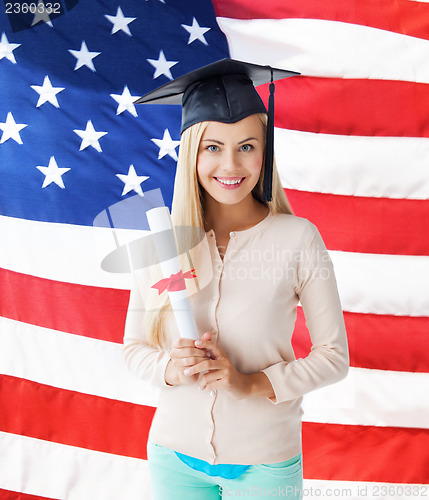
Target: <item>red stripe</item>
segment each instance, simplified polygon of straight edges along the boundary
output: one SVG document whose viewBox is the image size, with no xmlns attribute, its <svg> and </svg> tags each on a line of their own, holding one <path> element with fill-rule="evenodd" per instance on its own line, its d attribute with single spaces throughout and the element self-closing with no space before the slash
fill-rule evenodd
<svg viewBox="0 0 429 500">
<path fill-rule="evenodd" d="M 383 80 L 328 78 L 298 76 L 276 82 L 275 122 L 277 127 L 309 132 L 343 135 L 409 137 L 429 137 L 429 85 L 421 83 Z M 268 102 L 268 84 L 257 88 L 264 101 Z"/>
<path fill-rule="evenodd" d="M 303 448 L 304 478 L 330 480 L 423 484 L 428 484 L 429 446 L 429 430 L 423 429 L 385 427 L 307 423 L 303 424 Z"/>
<path fill-rule="evenodd" d="M 425 39 L 429 39 L 429 30 L 427 22 L 429 15 L 429 6 L 423 3 L 401 0 L 379 0 L 375 2 L 371 0 L 342 0 L 338 2 L 314 0 L 271 0 L 265 3 L 258 0 L 213 0 L 217 16 L 239 19 L 276 19 L 299 18 L 330 20 L 367 26 L 404 34 Z"/>
<path fill-rule="evenodd" d="M 405 255 L 429 255 L 429 233 L 428 229 L 429 213 L 429 204 L 427 200 L 419 200 L 365 197 L 337 195 L 285 189 L 286 194 L 296 215 L 309 219 L 318 227 L 327 247 L 332 250 L 366 253 Z"/>
<path fill-rule="evenodd" d="M 112 342 L 122 343 L 126 310 L 126 306 L 116 307 L 114 301 L 110 305 L 109 315 L 86 306 L 89 304 L 104 303 L 102 292 L 107 290 L 88 287 L 89 291 L 83 286 L 70 285 L 70 290 L 65 283 L 59 283 L 61 289 L 68 298 L 67 305 L 64 317 L 59 313 L 64 306 L 63 297 L 51 289 L 55 282 L 0 269 L 0 280 L 8 285 L 0 287 L 0 315 L 28 323 L 51 328 L 54 320 L 56 329 Z M 429 349 L 427 333 L 429 329 L 429 317 L 390 316 L 373 314 L 364 314 L 344 312 L 349 341 L 352 366 L 365 368 L 425 372 L 429 371 L 429 361 L 425 355 Z M 294 342 L 298 357 L 303 357 L 309 350 L 310 344 L 303 317 L 299 309 Z M 121 290 L 117 291 L 118 302 L 128 297 L 128 292 Z M 51 322 L 51 316 L 47 312 L 47 307 L 56 312 Z M 37 295 L 40 307 L 32 301 Z M 106 294 L 114 296 L 113 290 L 108 289 Z M 90 290 L 95 294 L 96 299 L 92 300 Z M 86 320 L 92 328 L 84 327 Z M 16 298 L 16 304 L 11 298 Z"/>
<path fill-rule="evenodd" d="M 0 383 L 0 430 L 64 444 L 120 455 L 146 459 L 146 441 L 155 409 L 54 388 L 10 376 L 0 376 Z M 427 479 L 425 467 L 429 458 L 429 431 L 419 429 L 386 428 L 303 423 L 303 443 L 305 466 L 304 473 L 306 478 L 344 480 L 425 483 Z"/>
<path fill-rule="evenodd" d="M 350 356 L 350 365 L 354 367 L 384 370 L 429 373 L 429 359 L 427 355 L 429 348 L 429 338 L 427 334 L 429 330 L 429 317 L 405 317 L 388 315 L 364 314 L 344 312 L 344 316 L 348 340 Z M 293 347 L 297 357 L 304 358 L 311 351 L 311 340 L 305 324 L 305 318 L 301 307 L 299 306 L 293 339 Z"/>
<path fill-rule="evenodd" d="M 148 433 L 155 410 L 153 407 L 138 405 L 57 388 L 10 376 L 0 375 L 0 430 L 6 432 L 88 449 L 114 454 L 146 459 L 146 446 Z"/>
<path fill-rule="evenodd" d="M 116 342 L 122 342 L 130 291 L 89 286 L 60 282 L 27 275 L 0 268 L 0 315 L 8 318 L 43 327 L 93 338 Z"/>
<path fill-rule="evenodd" d="M 16 492 L 8 490 L 0 489 L 0 499 L 3 500 L 56 500 L 51 498 L 43 497 Z"/>
</svg>

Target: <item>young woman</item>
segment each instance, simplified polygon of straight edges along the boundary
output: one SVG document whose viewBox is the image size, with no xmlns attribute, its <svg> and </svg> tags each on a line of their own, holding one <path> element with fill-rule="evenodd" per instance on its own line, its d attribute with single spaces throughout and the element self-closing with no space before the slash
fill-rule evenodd
<svg viewBox="0 0 429 500">
<path fill-rule="evenodd" d="M 182 80 L 183 104 L 182 136 L 173 197 L 172 215 L 175 226 L 201 227 L 205 237 L 194 261 L 184 271 L 194 268 L 198 285 L 189 297 L 201 337 L 199 341 L 180 338 L 169 306 L 154 307 L 147 270 L 135 273 L 124 339 L 125 361 L 132 372 L 160 388 L 160 398 L 149 436 L 148 459 L 154 500 L 196 499 L 209 500 L 221 497 L 251 497 L 284 496 L 297 499 L 302 497 L 301 431 L 302 394 L 344 378 L 348 369 L 348 352 L 343 318 L 331 261 L 317 229 L 308 221 L 293 215 L 286 198 L 273 159 L 268 161 L 272 123 L 267 128 L 267 112 L 253 86 L 256 79 L 246 63 L 227 62 L 212 69 L 199 70 Z M 313 344 L 311 352 L 305 359 L 295 359 L 291 343 L 298 301 L 302 306 Z"/>
</svg>

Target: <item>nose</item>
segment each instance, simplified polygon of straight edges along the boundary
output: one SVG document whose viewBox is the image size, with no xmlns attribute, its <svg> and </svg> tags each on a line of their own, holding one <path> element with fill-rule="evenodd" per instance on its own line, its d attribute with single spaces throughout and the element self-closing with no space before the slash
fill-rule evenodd
<svg viewBox="0 0 429 500">
<path fill-rule="evenodd" d="M 222 160 L 222 167 L 226 174 L 227 172 L 229 176 L 234 176 L 235 172 L 237 172 L 237 171 L 239 167 L 239 162 L 236 154 L 234 150 L 225 150 Z"/>
</svg>

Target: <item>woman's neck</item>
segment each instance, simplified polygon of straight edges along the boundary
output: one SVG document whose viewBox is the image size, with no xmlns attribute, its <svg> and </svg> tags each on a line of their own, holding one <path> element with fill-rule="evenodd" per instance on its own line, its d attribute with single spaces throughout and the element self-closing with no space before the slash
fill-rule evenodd
<svg viewBox="0 0 429 500">
<path fill-rule="evenodd" d="M 221 204 L 209 197 L 205 199 L 206 225 L 205 231 L 213 229 L 216 234 L 223 235 L 233 231 L 245 230 L 255 225 L 266 217 L 269 212 L 269 207 L 258 201 L 252 197 L 248 200 L 243 200 L 242 203 L 231 205 Z"/>
</svg>

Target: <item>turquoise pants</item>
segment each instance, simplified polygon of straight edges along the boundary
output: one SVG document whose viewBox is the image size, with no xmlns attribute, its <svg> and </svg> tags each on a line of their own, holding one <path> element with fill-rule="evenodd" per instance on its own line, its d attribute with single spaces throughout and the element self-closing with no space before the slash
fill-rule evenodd
<svg viewBox="0 0 429 500">
<path fill-rule="evenodd" d="M 273 464 L 253 465 L 239 477 L 235 479 L 226 479 L 219 477 L 213 477 L 191 468 L 181 461 L 173 451 L 148 441 L 147 451 L 152 493 L 152 500 L 218 500 L 224 498 L 269 498 L 273 497 L 297 500 L 302 498 L 303 481 L 301 455 L 294 460 Z"/>
</svg>

